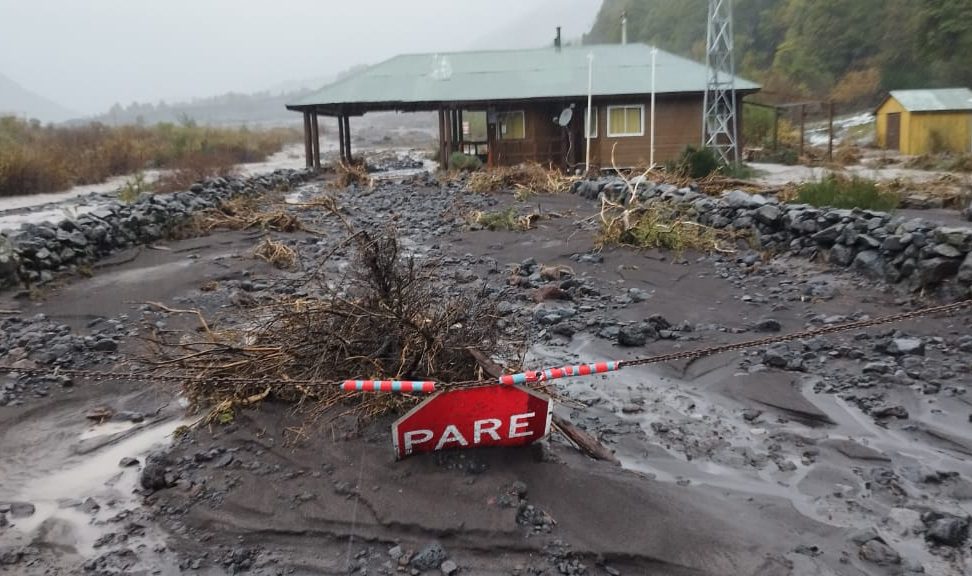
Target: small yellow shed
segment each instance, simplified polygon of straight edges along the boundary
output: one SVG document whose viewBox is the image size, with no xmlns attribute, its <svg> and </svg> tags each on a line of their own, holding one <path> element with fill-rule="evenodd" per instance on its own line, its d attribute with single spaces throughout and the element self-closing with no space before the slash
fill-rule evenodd
<svg viewBox="0 0 972 576">
<path fill-rule="evenodd" d="M 916 155 L 941 152 L 972 153 L 972 90 L 963 88 L 929 90 L 899 90 L 891 92 L 876 111 L 876 138 L 878 147 L 889 150 L 897 150 L 906 155 Z"/>
</svg>

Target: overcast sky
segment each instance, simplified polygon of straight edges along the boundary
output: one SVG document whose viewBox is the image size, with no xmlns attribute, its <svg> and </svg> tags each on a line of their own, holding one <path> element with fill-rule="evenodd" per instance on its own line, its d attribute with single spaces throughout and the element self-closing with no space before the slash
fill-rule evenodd
<svg viewBox="0 0 972 576">
<path fill-rule="evenodd" d="M 564 25 L 567 37 L 579 37 L 593 22 L 600 0 L 492 0 L 476 2 L 461 0 L 0 0 L 0 72 L 39 94 L 84 114 L 102 112 L 116 102 L 179 100 L 234 91 L 247 92 L 279 87 L 286 83 L 324 78 L 356 64 L 374 63 L 399 53 L 459 50 L 490 47 L 511 48 L 540 45 L 552 40 L 556 23 Z"/>
</svg>

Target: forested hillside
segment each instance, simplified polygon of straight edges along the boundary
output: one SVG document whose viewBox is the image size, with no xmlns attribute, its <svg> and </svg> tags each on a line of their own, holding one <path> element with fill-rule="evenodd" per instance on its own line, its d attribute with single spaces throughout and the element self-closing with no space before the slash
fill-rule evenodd
<svg viewBox="0 0 972 576">
<path fill-rule="evenodd" d="M 742 75 L 764 84 L 763 100 L 782 101 L 805 97 L 830 98 L 847 105 L 870 105 L 883 91 L 891 89 L 957 86 L 972 86 L 972 0 L 735 0 L 735 36 L 737 71 Z M 604 0 L 600 13 L 585 43 L 619 42 L 620 38 L 620 14 L 627 9 L 629 40 L 653 43 L 664 49 L 699 59 L 704 59 L 707 0 Z"/>
</svg>

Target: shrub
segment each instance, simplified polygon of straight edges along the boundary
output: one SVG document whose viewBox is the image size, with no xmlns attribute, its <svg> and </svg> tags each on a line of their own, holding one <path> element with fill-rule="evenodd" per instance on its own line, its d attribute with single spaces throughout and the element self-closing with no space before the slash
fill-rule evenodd
<svg viewBox="0 0 972 576">
<path fill-rule="evenodd" d="M 482 161 L 476 156 L 463 154 L 462 152 L 453 152 L 449 158 L 449 166 L 451 170 L 466 171 L 474 171 L 479 170 L 482 166 Z"/>
<path fill-rule="evenodd" d="M 794 165 L 798 163 L 799 158 L 797 151 L 788 147 L 781 147 L 778 149 L 765 151 L 761 157 L 761 161 L 771 163 L 775 163 L 787 165 Z"/>
<path fill-rule="evenodd" d="M 0 118 L 0 196 L 28 194 L 58 191 L 75 185 L 101 182 L 109 177 L 130 174 L 149 168 L 183 170 L 198 173 L 200 164 L 234 164 L 262 160 L 292 141 L 299 141 L 301 133 L 292 129 L 250 130 L 246 128 L 218 128 L 199 126 L 189 122 L 180 125 L 130 126 L 111 127 L 98 123 L 76 126 L 44 126 L 37 122 L 29 122 L 13 117 Z"/>
<path fill-rule="evenodd" d="M 130 204 L 134 202 L 140 197 L 143 192 L 146 192 L 150 189 L 145 180 L 144 173 L 139 170 L 133 177 L 126 179 L 125 183 L 119 191 L 118 197 L 123 203 Z"/>
<path fill-rule="evenodd" d="M 694 179 L 703 178 L 717 171 L 721 168 L 721 162 L 715 152 L 707 148 L 697 149 L 689 145 L 683 153 L 677 164 L 677 171 Z"/>
<path fill-rule="evenodd" d="M 618 212 L 618 208 L 608 213 L 602 213 L 601 230 L 597 240 L 597 245 L 625 245 L 645 249 L 653 248 L 671 250 L 679 257 L 685 250 L 693 250 L 703 252 L 731 252 L 733 244 L 740 235 L 732 231 L 715 229 L 698 223 L 675 207 L 662 203 L 652 203 L 628 208 Z"/>
<path fill-rule="evenodd" d="M 775 111 L 772 109 L 747 103 L 744 103 L 743 110 L 743 132 L 742 137 L 745 142 L 761 146 L 767 146 L 772 143 Z"/>
<path fill-rule="evenodd" d="M 756 173 L 753 169 L 741 162 L 734 165 L 724 164 L 714 150 L 706 148 L 699 149 L 689 146 L 684 151 L 678 160 L 666 165 L 666 170 L 677 175 L 698 180 L 717 173 L 733 178 L 746 179 L 751 177 Z"/>
<path fill-rule="evenodd" d="M 857 208 L 886 211 L 892 210 L 898 206 L 899 200 L 898 196 L 889 192 L 882 191 L 874 181 L 858 177 L 848 177 L 843 175 L 831 174 L 821 180 L 802 184 L 798 189 L 798 202 L 820 207 L 845 208 L 843 209 Z"/>
<path fill-rule="evenodd" d="M 505 210 L 494 212 L 478 212 L 474 213 L 471 219 L 476 223 L 491 231 L 505 230 L 510 231 L 521 229 L 518 220 L 517 208 L 511 207 Z"/>
</svg>

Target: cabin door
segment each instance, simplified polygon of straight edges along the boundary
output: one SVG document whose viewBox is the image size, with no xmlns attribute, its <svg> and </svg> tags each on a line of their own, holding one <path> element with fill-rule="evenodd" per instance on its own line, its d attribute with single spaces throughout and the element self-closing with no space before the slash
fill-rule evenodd
<svg viewBox="0 0 972 576">
<path fill-rule="evenodd" d="M 887 119 L 887 124 L 886 149 L 896 150 L 900 151 L 901 125 L 901 113 L 889 113 Z"/>
</svg>

